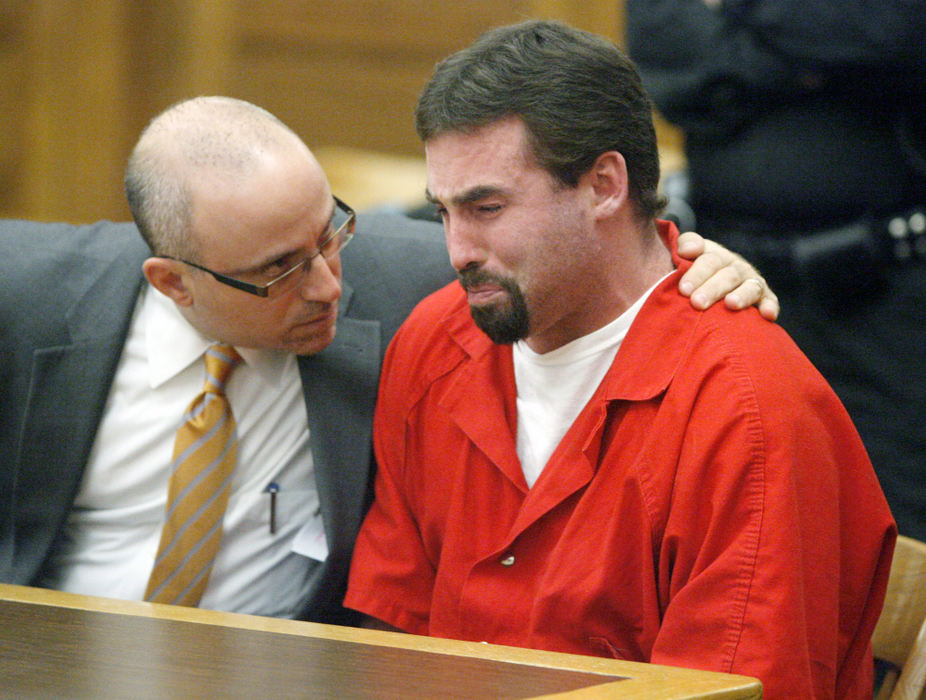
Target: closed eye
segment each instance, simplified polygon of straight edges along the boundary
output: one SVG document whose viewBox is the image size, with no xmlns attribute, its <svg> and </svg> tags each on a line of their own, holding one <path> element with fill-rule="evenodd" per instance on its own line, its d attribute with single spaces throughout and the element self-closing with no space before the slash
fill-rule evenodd
<svg viewBox="0 0 926 700">
<path fill-rule="evenodd" d="M 279 258 L 269 263 L 262 268 L 259 273 L 262 276 L 271 279 L 278 276 L 292 268 L 297 263 L 294 255 L 288 255 Z"/>
</svg>

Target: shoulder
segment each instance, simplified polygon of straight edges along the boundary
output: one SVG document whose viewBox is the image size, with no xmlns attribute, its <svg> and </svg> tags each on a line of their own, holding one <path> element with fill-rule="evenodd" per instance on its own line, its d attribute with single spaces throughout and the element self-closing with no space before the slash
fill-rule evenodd
<svg viewBox="0 0 926 700">
<path fill-rule="evenodd" d="M 15 220 L 0 220 L 0 304 L 5 305 L 20 302 L 29 304 L 41 302 L 43 290 L 60 305 L 72 291 L 76 294 L 86 280 L 109 274 L 116 278 L 125 277 L 133 286 L 141 274 L 140 265 L 150 252 L 132 223 L 116 223 L 105 221 L 82 225 Z"/>
<path fill-rule="evenodd" d="M 763 319 L 754 308 L 736 312 L 716 305 L 705 312 L 699 335 L 699 341 L 703 345 L 698 354 L 707 355 L 714 354 L 723 360 L 736 362 L 748 374 L 750 382 L 758 386 L 780 387 L 792 381 L 804 384 L 825 384 L 823 378 L 793 340 L 781 326 Z"/>
<path fill-rule="evenodd" d="M 124 257 L 140 260 L 150 254 L 134 224 L 103 221 L 83 225 L 6 219 L 0 221 L 0 242 L 4 254 L 0 258 L 0 266 L 14 274 L 17 268 L 31 274 L 33 268 L 48 268 L 61 265 L 65 260 L 89 259 L 105 262 Z"/>
<path fill-rule="evenodd" d="M 422 242 L 427 241 L 438 242 L 443 248 L 443 225 L 438 221 L 427 219 L 413 218 L 399 212 L 387 211 L 383 210 L 358 214 L 356 231 L 359 235 L 381 240 Z"/>
<path fill-rule="evenodd" d="M 782 328 L 761 318 L 756 310 L 730 311 L 720 303 L 703 312 L 693 309 L 687 300 L 676 293 L 675 275 L 659 287 L 647 301 L 628 333 L 621 350 L 622 371 L 634 387 L 646 387 L 652 395 L 666 388 L 677 397 L 686 395 L 694 402 L 716 392 L 738 397 L 742 403 L 766 404 L 771 413 L 780 413 L 780 409 L 804 403 L 810 395 L 823 396 L 835 401 L 835 395 L 816 369 Z"/>
<path fill-rule="evenodd" d="M 446 285 L 424 298 L 412 312 L 403 327 L 403 332 L 414 334 L 419 337 L 428 337 L 435 341 L 439 338 L 449 342 L 454 331 L 463 330 L 470 326 L 477 330 L 472 322 L 465 293 L 459 284 L 455 281 Z"/>
<path fill-rule="evenodd" d="M 147 250 L 134 223 L 124 222 L 99 221 L 87 224 L 77 224 L 61 222 L 47 222 L 11 219 L 0 219 L 0 237 L 5 243 L 14 244 L 18 242 L 21 249 L 52 246 L 63 247 L 83 247 L 87 246 L 91 249 L 104 249 L 115 243 Z"/>
<path fill-rule="evenodd" d="M 672 385 L 676 395 L 689 396 L 692 402 L 702 402 L 706 411 L 720 410 L 731 414 L 725 418 L 718 417 L 718 422 L 741 420 L 751 424 L 768 441 L 784 440 L 789 435 L 797 439 L 810 426 L 828 425 L 827 430 L 844 432 L 853 430 L 848 415 L 832 388 L 781 326 L 762 319 L 754 309 L 733 312 L 719 304 L 700 314 L 681 353 Z"/>
<path fill-rule="evenodd" d="M 0 377 L 0 383 L 18 372 L 21 379 L 26 378 L 32 352 L 37 348 L 59 346 L 115 333 L 130 315 L 143 279 L 141 264 L 150 253 L 133 224 L 104 222 L 87 225 L 1 220 L 0 226 L 0 354 L 8 377 Z"/>
<path fill-rule="evenodd" d="M 479 333 L 471 319 L 465 294 L 460 285 L 455 280 L 427 296 L 417 305 L 403 324 L 395 339 L 396 351 L 441 352 L 446 348 L 456 345 L 465 346 L 467 338 L 474 332 Z"/>
</svg>

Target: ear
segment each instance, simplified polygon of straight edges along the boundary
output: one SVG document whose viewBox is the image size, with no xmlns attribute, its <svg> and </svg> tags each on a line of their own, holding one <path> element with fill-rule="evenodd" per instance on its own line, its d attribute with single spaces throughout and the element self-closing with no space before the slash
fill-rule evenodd
<svg viewBox="0 0 926 700">
<path fill-rule="evenodd" d="M 187 284 L 182 270 L 183 264 L 178 261 L 163 258 L 154 257 L 144 260 L 142 267 L 144 275 L 150 284 L 173 301 L 179 306 L 191 306 L 193 302 L 193 295 Z"/>
<path fill-rule="evenodd" d="M 601 219 L 613 217 L 627 203 L 629 198 L 627 169 L 624 157 L 618 151 L 607 151 L 599 156 L 591 168 L 583 175 L 583 180 L 587 179 L 588 185 L 590 186 L 597 218 Z"/>
</svg>

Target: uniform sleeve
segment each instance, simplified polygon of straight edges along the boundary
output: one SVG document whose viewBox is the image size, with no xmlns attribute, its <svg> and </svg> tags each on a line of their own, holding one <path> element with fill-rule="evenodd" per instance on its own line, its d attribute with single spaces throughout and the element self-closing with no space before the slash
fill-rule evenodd
<svg viewBox="0 0 926 700">
<path fill-rule="evenodd" d="M 785 364 L 775 378 L 759 378 L 742 367 L 727 366 L 721 374 L 735 381 L 706 381 L 688 419 L 670 514 L 659 554 L 659 577 L 665 603 L 650 661 L 754 676 L 763 680 L 765 697 L 870 698 L 872 678 L 870 638 L 882 604 L 896 531 L 863 446 L 837 398 L 815 376 L 806 381 L 807 364 Z M 793 394 L 806 398 L 794 403 Z"/>
<path fill-rule="evenodd" d="M 773 46 L 776 51 L 797 61 L 814 63 L 824 67 L 837 67 L 851 65 L 888 65 L 912 68 L 926 66 L 926 57 L 922 49 L 922 38 L 926 29 L 926 16 L 920 3 L 907 0 L 843 0 L 836 4 L 829 0 L 724 0 L 725 13 L 737 24 L 752 31 L 758 40 Z"/>
<path fill-rule="evenodd" d="M 798 70 L 781 55 L 759 40 L 753 32 L 741 26 L 732 25 L 724 14 L 710 8 L 701 0 L 626 0 L 626 38 L 628 52 L 637 65 L 647 91 L 666 118 L 686 131 L 708 135 L 719 135 L 731 132 L 752 119 L 757 110 L 765 108 L 767 101 L 798 93 Z"/>
<path fill-rule="evenodd" d="M 647 90 L 664 115 L 686 131 L 712 137 L 730 133 L 782 101 L 813 94 L 835 82 L 841 91 L 867 90 L 890 83 L 892 90 L 921 90 L 922 72 L 926 67 L 926 54 L 921 47 L 926 18 L 919 4 L 901 0 L 832 2 L 828 0 L 723 0 L 717 8 L 710 7 L 702 0 L 628 0 L 626 5 L 627 47 L 640 72 Z"/>
<path fill-rule="evenodd" d="M 403 328 L 397 334 L 385 357 L 374 423 L 374 446 L 378 467 L 375 482 L 375 499 L 360 531 L 354 551 L 345 606 L 372 616 L 410 633 L 428 634 L 431 597 L 434 584 L 435 568 L 427 557 L 416 522 L 413 517 L 403 487 L 407 414 L 408 382 L 413 374 L 410 361 L 403 358 L 404 349 L 414 334 Z"/>
</svg>

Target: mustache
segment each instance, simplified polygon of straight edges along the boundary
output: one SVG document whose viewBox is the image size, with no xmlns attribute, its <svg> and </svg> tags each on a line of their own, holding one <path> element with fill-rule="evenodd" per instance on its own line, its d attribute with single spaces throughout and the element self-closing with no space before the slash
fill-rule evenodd
<svg viewBox="0 0 926 700">
<path fill-rule="evenodd" d="M 338 308 L 338 302 L 309 302 L 309 305 L 303 309 L 301 314 L 297 318 L 297 323 L 307 323 L 329 313 L 333 310 Z"/>
<path fill-rule="evenodd" d="M 468 291 L 472 288 L 487 284 L 496 285 L 508 290 L 512 284 L 511 280 L 475 267 L 470 267 L 459 271 L 457 273 L 461 286 Z"/>
</svg>

